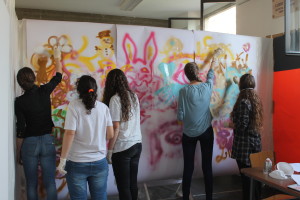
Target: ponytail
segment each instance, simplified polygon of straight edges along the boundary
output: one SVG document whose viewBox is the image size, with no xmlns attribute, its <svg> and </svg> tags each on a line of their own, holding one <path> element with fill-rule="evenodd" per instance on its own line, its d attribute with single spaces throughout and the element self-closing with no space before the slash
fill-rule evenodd
<svg viewBox="0 0 300 200">
<path fill-rule="evenodd" d="M 79 92 L 79 98 L 82 99 L 83 104 L 84 104 L 87 111 L 87 114 L 91 114 L 91 110 L 95 107 L 95 103 L 97 99 L 97 85 L 95 80 L 93 77 L 86 75 L 84 75 L 80 77 L 76 83 L 78 94 Z"/>
</svg>

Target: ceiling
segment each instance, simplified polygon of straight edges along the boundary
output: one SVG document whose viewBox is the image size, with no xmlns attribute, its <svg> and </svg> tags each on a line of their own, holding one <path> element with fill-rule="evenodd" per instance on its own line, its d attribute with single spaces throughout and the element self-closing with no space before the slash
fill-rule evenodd
<svg viewBox="0 0 300 200">
<path fill-rule="evenodd" d="M 144 0 L 132 11 L 124 11 L 120 10 L 120 6 L 121 0 L 16 0 L 16 7 L 21 8 L 42 9 L 46 10 L 67 11 L 72 12 L 89 13 L 100 14 L 122 16 L 127 16 L 144 18 L 161 19 L 167 19 L 171 17 L 186 17 L 187 13 L 191 11 L 200 12 L 200 0 Z M 206 3 L 204 9 L 207 9 L 214 6 L 217 3 Z"/>
</svg>

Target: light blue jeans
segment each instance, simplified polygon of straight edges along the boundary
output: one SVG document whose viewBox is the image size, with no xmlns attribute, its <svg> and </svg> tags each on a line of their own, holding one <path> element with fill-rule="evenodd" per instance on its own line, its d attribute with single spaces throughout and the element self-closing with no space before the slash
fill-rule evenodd
<svg viewBox="0 0 300 200">
<path fill-rule="evenodd" d="M 40 163 L 42 171 L 43 183 L 47 193 L 47 200 L 57 200 L 57 193 L 55 181 L 56 165 L 56 152 L 55 148 L 54 139 L 50 134 L 47 134 L 42 136 L 38 136 L 28 137 L 24 139 L 21 151 L 22 158 L 26 181 L 27 197 L 28 200 L 38 200 L 37 186 L 38 188 L 38 164 Z"/>
<path fill-rule="evenodd" d="M 67 171 L 66 177 L 69 193 L 72 200 L 87 200 L 87 184 L 88 182 L 91 198 L 93 200 L 107 200 L 107 195 L 106 191 L 107 187 L 108 165 L 106 158 L 98 161 L 92 162 L 77 162 L 67 161 L 65 170 Z"/>
</svg>

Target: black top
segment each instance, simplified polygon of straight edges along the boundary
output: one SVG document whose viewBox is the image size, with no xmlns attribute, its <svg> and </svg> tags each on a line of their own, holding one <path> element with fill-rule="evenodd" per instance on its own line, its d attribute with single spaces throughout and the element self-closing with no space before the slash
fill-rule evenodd
<svg viewBox="0 0 300 200">
<path fill-rule="evenodd" d="M 16 98 L 15 103 L 15 111 L 17 122 L 16 124 L 17 128 L 17 138 L 23 138 L 33 136 L 39 136 L 51 133 L 52 129 L 54 125 L 51 116 L 51 106 L 50 95 L 57 85 L 61 82 L 62 78 L 62 73 L 56 73 L 56 75 L 51 79 L 49 83 L 46 84 L 39 87 L 34 84 L 33 88 L 27 91 L 22 95 Z"/>
</svg>

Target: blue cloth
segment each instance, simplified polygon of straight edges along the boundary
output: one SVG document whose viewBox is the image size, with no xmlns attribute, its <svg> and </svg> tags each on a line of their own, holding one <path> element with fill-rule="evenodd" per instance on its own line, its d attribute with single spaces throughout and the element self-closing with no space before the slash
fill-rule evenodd
<svg viewBox="0 0 300 200">
<path fill-rule="evenodd" d="M 181 89 L 179 93 L 178 105 L 177 118 L 178 120 L 183 121 L 183 133 L 190 137 L 195 137 L 199 136 L 207 130 L 211 126 L 212 116 L 210 110 L 210 101 L 212 93 L 213 87 L 213 83 L 214 73 L 212 69 L 210 69 L 207 75 L 207 79 L 205 83 L 201 83 L 196 85 L 188 85 Z"/>
<path fill-rule="evenodd" d="M 37 190 L 38 182 L 38 165 L 40 161 L 40 163 L 42 170 L 43 183 L 46 190 L 47 196 L 46 196 L 48 200 L 57 200 L 57 193 L 55 181 L 56 167 L 56 151 L 54 143 L 54 137 L 49 134 L 44 134 L 46 135 L 38 136 L 26 137 L 23 142 L 21 150 L 22 159 L 25 175 L 26 181 L 27 195 L 27 199 L 34 200 L 38 200 L 38 194 Z"/>
<path fill-rule="evenodd" d="M 67 170 L 66 178 L 69 192 L 71 200 L 80 200 L 87 199 L 87 184 L 88 182 L 91 199 L 107 200 L 107 180 L 109 168 L 108 170 L 108 164 L 106 158 L 101 159 L 101 160 L 93 162 L 77 162 L 67 161 L 66 166 L 66 172 Z"/>
</svg>

